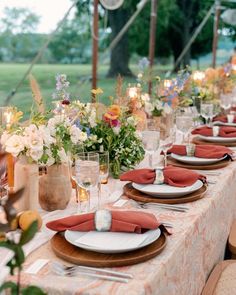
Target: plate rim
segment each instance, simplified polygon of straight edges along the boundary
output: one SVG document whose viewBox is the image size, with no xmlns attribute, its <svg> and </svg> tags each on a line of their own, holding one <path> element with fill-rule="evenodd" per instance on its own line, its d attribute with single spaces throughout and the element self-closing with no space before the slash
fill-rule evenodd
<svg viewBox="0 0 236 295">
<path fill-rule="evenodd" d="M 126 252 L 138 250 L 149 245 L 154 242 L 160 238 L 162 232 L 160 228 L 158 227 L 157 229 L 151 230 L 151 229 L 148 231 L 157 231 L 158 233 L 157 232 L 158 237 L 153 238 L 147 242 L 148 239 L 146 238 L 138 247 L 126 249 L 121 249 L 113 250 L 97 248 L 91 247 L 92 246 L 77 243 L 77 244 L 70 241 L 68 238 L 67 234 L 71 232 L 76 232 L 78 231 L 66 230 L 64 236 L 66 240 L 66 241 L 75 246 L 84 250 L 91 251 L 99 253 L 109 254 L 113 254 L 126 253 Z"/>
<path fill-rule="evenodd" d="M 204 163 L 209 164 L 211 164 L 213 160 L 213 163 L 216 163 L 222 161 L 226 159 L 227 155 L 223 156 L 225 157 L 217 158 L 203 158 L 192 156 L 188 158 L 194 158 L 199 159 L 201 160 L 197 162 L 197 161 L 193 163 L 200 164 L 201 164 L 201 161 L 208 160 L 210 160 Z M 179 157 L 188 157 L 187 155 L 183 156 L 173 153 L 170 154 L 170 156 L 174 159 L 182 162 L 184 163 L 191 164 L 194 162 L 184 161 L 182 159 L 176 158 Z M 174 156 L 174 157 L 172 156 L 173 154 Z"/>
<path fill-rule="evenodd" d="M 197 183 L 201 184 L 201 186 L 193 190 L 189 191 L 187 191 L 183 192 L 183 194 L 180 192 L 171 192 L 163 195 L 163 193 L 161 192 L 155 192 L 151 193 L 143 190 L 141 190 L 134 186 L 135 185 L 141 185 L 145 186 L 150 185 L 155 185 L 153 184 L 140 184 L 132 182 L 131 185 L 132 183 L 133 188 L 139 191 L 152 196 L 154 197 L 158 195 L 159 196 L 166 198 L 170 198 L 174 195 L 179 198 L 182 198 L 180 197 L 185 196 L 194 192 L 201 188 L 202 188 L 203 184 L 204 185 L 202 181 L 198 179 L 193 185 L 186 187 L 190 187 Z M 183 187 L 175 187 L 175 188 L 179 189 L 183 189 Z M 167 184 L 164 185 L 171 187 L 174 187 Z M 175 195 L 177 194 L 181 193 L 180 194 L 182 195 Z M 185 186 L 184 188 L 186 188 Z"/>
<path fill-rule="evenodd" d="M 209 142 L 222 142 L 220 143 L 226 142 L 231 143 L 229 142 L 234 142 L 236 141 L 236 137 L 225 137 L 215 136 L 217 137 L 211 136 L 206 136 L 199 134 L 198 135 L 199 138 Z M 219 139 L 221 140 L 218 140 Z"/>
</svg>

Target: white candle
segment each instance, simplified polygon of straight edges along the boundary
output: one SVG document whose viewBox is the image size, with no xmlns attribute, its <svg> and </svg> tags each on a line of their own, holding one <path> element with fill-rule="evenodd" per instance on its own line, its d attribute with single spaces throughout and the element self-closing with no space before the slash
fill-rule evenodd
<svg viewBox="0 0 236 295">
<path fill-rule="evenodd" d="M 164 80 L 164 87 L 166 88 L 170 88 L 172 84 L 172 81 L 170 80 Z"/>
<path fill-rule="evenodd" d="M 202 81 L 205 77 L 205 73 L 201 71 L 195 71 L 193 74 L 193 80 L 196 81 Z"/>
</svg>

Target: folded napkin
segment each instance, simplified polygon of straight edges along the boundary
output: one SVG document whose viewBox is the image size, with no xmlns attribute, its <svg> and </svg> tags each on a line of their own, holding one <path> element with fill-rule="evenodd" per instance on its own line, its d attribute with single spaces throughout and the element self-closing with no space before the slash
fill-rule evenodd
<svg viewBox="0 0 236 295">
<path fill-rule="evenodd" d="M 217 158 L 221 158 L 225 156 L 227 154 L 230 159 L 233 152 L 233 151 L 228 148 L 223 146 L 207 145 L 196 145 L 195 147 L 194 156 L 200 158 L 213 158 L 213 159 Z M 168 154 L 172 153 L 183 156 L 187 155 L 186 146 L 184 145 L 173 145 L 172 148 L 167 151 Z"/>
<path fill-rule="evenodd" d="M 144 212 L 132 211 L 110 211 L 112 216 L 111 223 L 110 232 L 122 232 L 137 233 L 141 233 L 147 230 L 153 229 L 157 229 L 161 224 L 153 214 L 148 213 Z M 47 223 L 46 226 L 50 229 L 56 231 L 63 231 L 67 230 L 87 232 L 88 231 L 96 231 L 95 220 L 95 213 L 91 213 L 83 214 L 79 215 L 75 215 L 52 221 Z"/>
<path fill-rule="evenodd" d="M 232 137 L 236 137 L 236 127 L 224 126 L 220 126 L 219 128 L 219 132 L 218 136 L 220 137 L 224 137 L 228 138 Z M 191 134 L 197 134 L 205 136 L 213 136 L 213 127 L 203 126 L 201 127 L 197 128 L 191 132 L 193 133 Z"/>
<path fill-rule="evenodd" d="M 218 121 L 219 122 L 228 123 L 229 122 L 228 119 L 227 115 L 219 115 L 221 116 L 216 116 L 213 120 L 214 122 Z M 231 123 L 236 123 L 236 116 L 231 115 L 233 116 L 232 119 L 233 119 Z"/>
<path fill-rule="evenodd" d="M 163 169 L 164 183 L 172 186 L 179 187 L 184 187 L 193 185 L 197 180 L 202 180 L 200 181 L 206 182 L 206 177 L 195 172 L 187 169 L 172 166 L 168 166 Z M 155 182 L 156 178 L 156 170 L 150 169 L 139 169 L 135 170 L 129 171 L 121 175 L 120 180 L 123 181 L 130 181 L 141 184 L 152 184 Z"/>
</svg>

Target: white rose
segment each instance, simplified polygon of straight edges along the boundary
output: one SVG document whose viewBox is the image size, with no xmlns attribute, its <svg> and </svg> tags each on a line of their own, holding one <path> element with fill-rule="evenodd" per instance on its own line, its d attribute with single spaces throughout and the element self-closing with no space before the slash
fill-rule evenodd
<svg viewBox="0 0 236 295">
<path fill-rule="evenodd" d="M 43 150 L 37 149 L 30 149 L 28 155 L 34 160 L 32 161 L 38 162 L 40 158 L 41 158 L 43 154 Z"/>
<path fill-rule="evenodd" d="M 6 131 L 4 131 L 1 137 L 1 141 L 0 141 L 4 149 L 5 149 L 5 147 L 7 140 L 13 135 L 10 134 Z"/>
<path fill-rule="evenodd" d="M 50 144 L 52 144 L 56 142 L 56 139 L 51 136 L 51 132 L 49 128 L 48 129 L 45 125 L 41 125 L 40 127 L 39 125 L 39 130 L 43 140 L 45 146 L 50 146 Z"/>
<path fill-rule="evenodd" d="M 71 136 L 71 139 L 72 143 L 76 144 L 78 143 L 80 139 L 80 135 L 81 131 L 76 125 L 75 125 L 71 126 L 71 127 L 69 131 Z"/>
<path fill-rule="evenodd" d="M 24 133 L 23 132 L 24 136 L 31 136 L 32 134 L 36 134 L 38 133 L 38 129 L 36 125 L 34 124 L 32 124 L 28 126 L 26 128 L 25 126 Z"/>
<path fill-rule="evenodd" d="M 23 137 L 19 135 L 12 135 L 5 143 L 5 149 L 9 154 L 10 152 L 13 156 L 17 157 L 24 149 L 25 148 L 24 141 Z"/>
<path fill-rule="evenodd" d="M 60 157 L 60 161 L 63 163 L 66 163 L 67 164 L 69 160 L 68 156 L 67 156 L 65 151 L 63 147 L 62 149 L 58 151 L 58 156 Z"/>
<path fill-rule="evenodd" d="M 81 142 L 82 142 L 86 141 L 88 137 L 87 134 L 87 133 L 81 131 L 80 133 L 79 140 Z"/>
</svg>

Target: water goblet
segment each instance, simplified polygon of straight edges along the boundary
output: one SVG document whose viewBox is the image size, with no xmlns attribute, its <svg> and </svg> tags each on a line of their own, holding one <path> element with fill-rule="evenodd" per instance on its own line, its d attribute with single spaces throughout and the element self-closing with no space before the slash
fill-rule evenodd
<svg viewBox="0 0 236 295">
<path fill-rule="evenodd" d="M 193 118 L 191 116 L 187 115 L 183 115 L 181 116 L 177 116 L 176 119 L 176 126 L 179 131 L 181 131 L 182 135 L 182 142 L 186 141 L 185 140 L 185 136 L 187 137 L 187 141 L 189 144 L 190 138 L 190 131 L 193 125 Z"/>
<path fill-rule="evenodd" d="M 211 103 L 203 103 L 202 102 L 201 107 L 200 113 L 202 117 L 206 120 L 206 123 L 210 123 L 210 121 L 213 117 L 214 116 L 213 113 L 213 104 Z"/>
<path fill-rule="evenodd" d="M 142 132 L 142 140 L 144 147 L 145 150 L 148 155 L 149 165 L 152 169 L 153 165 L 153 155 L 157 150 L 159 146 L 160 138 L 160 133 L 159 131 L 155 131 L 147 130 Z"/>
<path fill-rule="evenodd" d="M 228 110 L 230 110 L 232 102 L 232 99 L 230 95 L 226 94 L 221 94 L 220 97 L 220 105 L 223 109 L 226 114 Z"/>
<path fill-rule="evenodd" d="M 164 156 L 164 167 L 168 166 L 167 165 L 167 151 L 171 148 L 175 141 L 176 135 L 175 128 L 171 128 L 169 133 L 167 137 L 163 140 L 161 142 L 161 150 Z"/>
<path fill-rule="evenodd" d="M 83 212 L 83 211 L 88 212 L 90 209 L 90 193 L 92 188 L 97 187 L 99 180 L 99 154 L 97 153 L 92 152 L 88 152 L 86 153 L 81 153 L 77 154 L 77 158 L 75 162 L 75 176 L 76 182 L 78 186 L 84 189 L 86 193 L 84 193 L 84 196 L 79 196 L 80 211 Z"/>
<path fill-rule="evenodd" d="M 101 206 L 101 184 L 106 184 L 108 183 L 109 169 L 109 152 L 107 151 L 103 151 L 105 152 L 98 152 L 99 156 L 99 174 L 98 191 L 98 210 Z"/>
</svg>

